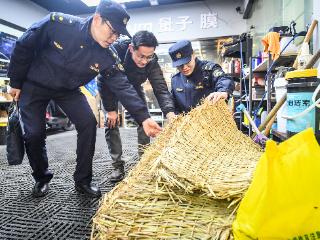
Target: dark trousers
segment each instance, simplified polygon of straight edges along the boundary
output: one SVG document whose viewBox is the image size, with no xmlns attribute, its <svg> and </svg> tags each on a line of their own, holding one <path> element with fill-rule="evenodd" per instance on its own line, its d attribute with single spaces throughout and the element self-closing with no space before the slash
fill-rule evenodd
<svg viewBox="0 0 320 240">
<path fill-rule="evenodd" d="M 121 160 L 122 152 L 122 145 L 121 138 L 118 125 L 113 129 L 106 127 L 105 132 L 105 136 L 108 147 L 109 153 L 111 157 L 113 162 L 112 165 L 116 168 L 123 167 L 124 163 L 125 162 Z M 138 153 L 140 158 L 143 153 L 145 151 L 143 151 L 145 146 L 150 143 L 150 139 L 145 133 L 142 126 L 141 125 L 137 128 L 138 140 Z M 137 93 L 144 102 L 146 105 L 146 98 L 143 89 L 144 88 L 140 85 L 134 85 L 134 87 L 137 92 Z M 106 118 L 105 126 L 107 126 L 107 115 Z"/>
<path fill-rule="evenodd" d="M 77 150 L 76 167 L 74 175 L 74 181 L 78 184 L 83 184 L 90 183 L 92 179 L 92 161 L 95 149 L 96 133 L 96 119 L 85 97 L 79 90 L 69 91 L 56 91 L 37 86 L 29 82 L 25 82 L 22 89 L 19 104 L 24 132 L 24 138 L 27 155 L 33 172 L 32 174 L 35 180 L 41 182 L 49 182 L 53 176 L 48 167 L 48 160 L 45 141 L 46 137 L 46 128 L 45 115 L 47 105 L 51 99 L 57 103 L 75 125 L 78 134 L 77 139 Z M 63 146 L 67 149 L 69 146 Z"/>
<path fill-rule="evenodd" d="M 116 127 L 111 129 L 106 127 L 105 132 L 105 136 L 108 147 L 109 153 L 112 159 L 112 164 L 114 168 L 123 168 L 124 162 L 121 158 L 122 156 L 122 145 L 121 138 L 118 125 Z M 145 133 L 142 126 L 137 127 L 138 139 L 138 153 L 140 158 L 142 154 L 143 154 L 145 146 L 150 143 L 150 139 Z"/>
</svg>

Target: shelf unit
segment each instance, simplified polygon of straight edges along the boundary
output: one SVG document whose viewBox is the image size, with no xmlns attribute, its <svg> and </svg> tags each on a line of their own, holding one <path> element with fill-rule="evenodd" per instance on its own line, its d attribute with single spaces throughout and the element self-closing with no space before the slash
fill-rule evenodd
<svg viewBox="0 0 320 240">
<path fill-rule="evenodd" d="M 252 83 L 254 75 L 257 74 L 264 75 L 266 80 L 267 92 L 266 96 L 263 101 L 266 101 L 267 109 L 267 113 L 271 112 L 272 106 L 276 101 L 274 97 L 272 97 L 272 87 L 271 89 L 272 81 L 272 74 L 276 73 L 276 68 L 282 66 L 287 66 L 292 65 L 296 58 L 296 55 L 289 55 L 281 56 L 277 59 L 274 61 L 272 61 L 270 52 L 269 55 L 268 53 L 269 58 L 263 61 L 263 62 L 253 69 L 252 68 L 252 59 L 254 58 L 250 58 L 249 65 L 249 75 L 245 77 L 245 81 L 248 80 L 249 89 L 248 104 L 248 112 L 252 114 L 253 108 L 253 103 L 256 102 L 262 101 L 262 98 L 253 98 L 252 93 Z M 250 125 L 249 127 L 249 136 L 253 135 L 252 134 L 252 129 Z M 271 69 L 268 73 L 268 70 L 271 66 Z M 246 100 L 241 100 L 244 101 Z"/>
<path fill-rule="evenodd" d="M 243 60 L 242 64 L 249 64 L 249 59 L 251 58 L 252 54 L 252 39 L 250 35 L 246 33 L 244 33 L 240 35 L 238 40 L 231 44 L 226 45 L 226 49 L 222 57 L 237 58 L 241 58 L 241 54 L 243 58 L 242 60 Z M 241 97 L 242 99 L 244 89 L 243 82 L 240 75 L 232 73 L 228 73 L 236 79 L 239 79 L 240 83 L 240 89 L 239 94 L 234 93 L 233 95 L 237 102 L 241 102 Z M 242 123 L 244 118 L 242 113 L 235 115 L 235 119 L 237 123 L 240 130 L 242 131 Z M 239 47 L 241 43 L 242 47 Z M 242 72 L 242 69 L 240 69 L 240 72 Z"/>
<path fill-rule="evenodd" d="M 291 66 L 296 58 L 296 55 L 283 55 L 274 61 L 271 58 L 271 53 L 268 54 L 268 59 L 266 59 L 261 63 L 253 69 L 252 66 L 252 59 L 255 59 L 252 56 L 252 39 L 248 34 L 246 37 L 241 39 L 243 47 L 242 50 L 243 60 L 243 64 L 247 64 L 249 67 L 249 73 L 247 76 L 243 76 L 240 80 L 240 90 L 238 96 L 241 102 L 248 102 L 247 107 L 248 112 L 252 114 L 255 106 L 256 108 L 258 104 L 261 100 L 262 101 L 261 105 L 266 106 L 268 114 L 271 111 L 272 107 L 276 102 L 275 98 L 272 94 L 272 76 L 276 71 L 277 67 L 282 66 Z M 267 91 L 267 93 L 263 100 L 260 94 L 256 97 L 253 94 L 253 89 L 252 84 L 254 76 L 260 76 L 265 78 L 265 83 L 267 87 L 263 92 Z M 240 58 L 240 52 L 239 43 L 232 46 L 225 52 L 224 57 L 231 57 Z M 243 121 L 244 117 L 242 112 L 237 119 L 239 122 L 239 128 L 241 131 L 245 130 L 251 137 L 252 133 L 252 126 L 244 126 Z M 248 96 L 243 100 L 245 86 L 248 90 L 247 94 Z M 268 71 L 269 67 L 272 70 Z M 262 89 L 260 89 L 261 94 Z"/>
<path fill-rule="evenodd" d="M 0 127 L 4 127 L 7 126 L 8 119 L 7 115 L 7 111 L 9 106 L 12 101 L 12 97 L 7 93 L 3 92 L 3 88 L 4 90 L 9 81 L 9 78 L 5 77 L 0 77 Z"/>
</svg>

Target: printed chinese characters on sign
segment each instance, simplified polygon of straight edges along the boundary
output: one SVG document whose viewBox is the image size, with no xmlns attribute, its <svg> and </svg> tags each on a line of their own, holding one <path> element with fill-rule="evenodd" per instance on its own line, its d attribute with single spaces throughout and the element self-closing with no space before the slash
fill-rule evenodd
<svg viewBox="0 0 320 240">
<path fill-rule="evenodd" d="M 162 33 L 178 31 L 185 31 L 190 30 L 187 28 L 193 25 L 193 28 L 196 21 L 189 16 L 180 16 L 172 17 L 161 17 L 155 22 L 135 23 L 128 26 L 130 32 L 136 32 L 142 30 L 155 31 L 159 33 Z M 213 13 L 201 13 L 199 20 L 199 28 L 203 29 L 218 28 L 218 22 L 217 13 L 211 12 Z"/>
</svg>

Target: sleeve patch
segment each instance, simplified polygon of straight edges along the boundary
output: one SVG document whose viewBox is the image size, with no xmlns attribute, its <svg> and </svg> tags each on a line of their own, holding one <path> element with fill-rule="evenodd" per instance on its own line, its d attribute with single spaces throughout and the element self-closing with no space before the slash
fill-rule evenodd
<svg viewBox="0 0 320 240">
<path fill-rule="evenodd" d="M 213 75 L 214 77 L 218 77 L 224 74 L 224 73 L 221 69 L 217 69 L 213 71 Z"/>
</svg>

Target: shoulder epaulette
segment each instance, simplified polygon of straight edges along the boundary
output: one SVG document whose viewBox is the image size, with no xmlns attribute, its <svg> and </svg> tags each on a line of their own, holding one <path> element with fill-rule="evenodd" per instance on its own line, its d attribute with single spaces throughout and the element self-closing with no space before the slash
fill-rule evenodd
<svg viewBox="0 0 320 240">
<path fill-rule="evenodd" d="M 74 25 L 78 20 L 79 22 L 79 18 L 76 17 L 71 15 L 55 12 L 53 12 L 52 14 L 51 12 L 50 19 L 51 21 L 60 23 L 68 25 Z"/>
</svg>

